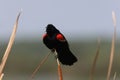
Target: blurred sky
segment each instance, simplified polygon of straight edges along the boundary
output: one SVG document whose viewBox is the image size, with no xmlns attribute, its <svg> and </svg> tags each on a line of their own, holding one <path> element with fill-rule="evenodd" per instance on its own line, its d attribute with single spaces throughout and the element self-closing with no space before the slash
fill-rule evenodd
<svg viewBox="0 0 120 80">
<path fill-rule="evenodd" d="M 26 36 L 33 37 L 41 37 L 44 32 L 45 34 L 45 28 L 47 24 L 51 23 L 55 25 L 65 36 L 70 37 L 79 37 L 79 38 L 84 36 L 85 37 L 96 36 L 100 37 L 101 36 L 111 36 L 113 32 L 112 12 L 113 10 L 116 12 L 117 22 L 117 34 L 120 35 L 120 0 L 1 0 L 0 3 L 0 36 L 1 38 L 5 37 L 9 37 L 12 31 L 14 22 L 19 11 L 22 9 L 22 13 L 19 21 L 19 25 L 17 33 L 17 37 L 28 37 Z"/>
</svg>

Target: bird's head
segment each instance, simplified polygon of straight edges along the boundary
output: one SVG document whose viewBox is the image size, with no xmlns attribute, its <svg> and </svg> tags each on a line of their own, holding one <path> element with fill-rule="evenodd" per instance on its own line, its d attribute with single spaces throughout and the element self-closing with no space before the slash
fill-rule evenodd
<svg viewBox="0 0 120 80">
<path fill-rule="evenodd" d="M 56 27 L 52 24 L 48 24 L 46 28 L 46 31 L 49 36 L 51 36 L 55 34 L 55 33 L 59 33 L 59 30 L 55 28 Z"/>
</svg>

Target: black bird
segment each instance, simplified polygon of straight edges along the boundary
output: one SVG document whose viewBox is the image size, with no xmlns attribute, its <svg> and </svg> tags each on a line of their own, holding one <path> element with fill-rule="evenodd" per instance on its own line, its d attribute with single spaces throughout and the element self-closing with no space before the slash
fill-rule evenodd
<svg viewBox="0 0 120 80">
<path fill-rule="evenodd" d="M 50 50 L 54 52 L 56 49 L 57 55 L 57 57 L 62 64 L 67 65 L 73 65 L 73 62 L 74 64 L 77 60 L 77 59 L 72 53 L 69 48 L 69 45 L 66 39 L 62 33 L 57 29 L 56 29 L 54 25 L 50 24 L 48 24 L 46 28 L 46 34 L 44 34 L 43 38 L 43 42 Z"/>
</svg>

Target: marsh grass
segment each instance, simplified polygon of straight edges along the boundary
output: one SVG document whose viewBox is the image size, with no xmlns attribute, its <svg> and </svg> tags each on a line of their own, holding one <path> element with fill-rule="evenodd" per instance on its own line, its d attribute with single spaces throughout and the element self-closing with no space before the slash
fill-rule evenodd
<svg viewBox="0 0 120 80">
<path fill-rule="evenodd" d="M 62 70 L 58 57 L 57 60 L 58 70 L 59 80 L 63 80 L 63 77 Z M 56 56 L 57 56 L 57 52 L 55 51 Z"/>
<path fill-rule="evenodd" d="M 116 77 L 117 73 L 115 71 L 113 78 L 113 80 L 116 80 Z"/>
<path fill-rule="evenodd" d="M 112 11 L 112 16 L 114 28 L 114 31 L 111 44 L 111 49 L 109 61 L 108 70 L 107 75 L 107 79 L 105 80 L 110 80 L 110 76 L 111 78 L 110 74 L 111 76 L 111 72 L 113 64 L 114 55 L 115 53 L 114 54 L 115 50 L 114 52 L 115 48 L 116 32 L 116 18 L 115 13 L 116 12 Z M 94 80 L 94 75 L 97 61 L 99 55 L 100 47 L 100 40 L 98 40 L 98 46 L 96 54 L 94 59 L 93 62 L 90 74 L 90 80 Z M 116 71 L 113 78 L 113 80 L 116 80 Z"/>
<path fill-rule="evenodd" d="M 38 71 L 41 67 L 47 60 L 49 56 L 51 53 L 50 51 L 42 60 L 37 67 L 33 72 L 31 76 L 31 79 L 33 79 Z"/>
<path fill-rule="evenodd" d="M 114 32 L 111 45 L 111 50 L 109 62 L 108 71 L 107 76 L 107 80 L 110 80 L 110 77 L 113 63 L 114 55 L 115 46 L 116 34 L 116 20 L 115 13 L 116 12 L 112 11 L 112 16 L 114 28 Z"/>
<path fill-rule="evenodd" d="M 31 76 L 31 80 L 34 79 L 35 76 L 38 71 L 41 67 L 47 60 L 49 56 L 52 52 L 51 50 L 42 60 L 37 67 L 33 72 Z M 62 69 L 58 58 L 56 59 L 58 67 L 58 72 L 59 80 L 63 80 Z M 55 50 L 55 56 L 57 56 L 57 52 Z"/>
<path fill-rule="evenodd" d="M 16 22 L 14 26 L 14 28 L 12 34 L 10 38 L 10 40 L 8 44 L 7 48 L 1 62 L 0 67 L 0 80 L 2 80 L 3 76 L 4 76 L 4 72 L 3 71 L 8 57 L 12 47 L 14 41 L 17 28 L 18 24 L 18 22 L 21 12 L 20 12 L 17 17 Z M 113 23 L 114 27 L 114 31 L 111 44 L 111 50 L 110 54 L 109 61 L 108 69 L 107 76 L 106 80 L 110 80 L 112 68 L 113 64 L 115 48 L 116 34 L 116 20 L 115 13 L 113 10 L 112 15 Z M 90 78 L 88 79 L 93 80 L 94 80 L 95 71 L 97 62 L 99 56 L 100 48 L 100 39 L 98 39 L 98 44 L 95 57 L 94 57 L 92 65 L 90 72 Z M 51 52 L 49 52 L 42 60 L 35 70 L 34 71 L 31 76 L 31 79 L 33 79 L 37 72 L 43 64 L 44 62 L 45 64 L 45 62 L 48 58 Z M 59 80 L 63 80 L 62 68 L 58 59 L 56 59 L 57 61 L 58 72 L 58 76 Z M 113 80 L 116 80 L 117 74 L 115 71 L 113 78 Z M 55 54 L 57 55 L 56 51 Z"/>
<path fill-rule="evenodd" d="M 0 76 L 0 80 L 2 80 L 4 75 L 4 74 L 3 72 Z"/>
<path fill-rule="evenodd" d="M 10 39 L 7 47 L 1 62 L 0 67 L 0 80 L 2 80 L 2 79 L 4 75 L 3 71 L 7 60 L 11 50 L 12 46 L 13 45 L 16 34 L 17 29 L 18 25 L 18 21 L 21 13 L 21 11 L 18 15 L 15 23 L 14 26 Z"/>
<path fill-rule="evenodd" d="M 95 70 L 97 61 L 99 56 L 100 48 L 100 39 L 98 39 L 98 45 L 95 57 L 94 58 L 91 70 L 90 75 L 90 80 L 93 80 L 94 78 Z"/>
</svg>

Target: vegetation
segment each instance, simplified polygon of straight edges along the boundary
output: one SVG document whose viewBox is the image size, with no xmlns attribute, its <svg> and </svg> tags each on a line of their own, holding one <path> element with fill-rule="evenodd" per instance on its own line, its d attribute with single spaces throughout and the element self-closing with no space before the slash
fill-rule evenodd
<svg viewBox="0 0 120 80">
<path fill-rule="evenodd" d="M 100 42 L 95 39 L 91 40 L 81 40 L 81 39 L 73 41 L 71 39 L 70 43 L 70 47 L 73 53 L 77 56 L 78 60 L 74 65 L 69 67 L 69 66 L 60 65 L 59 62 L 60 61 L 57 61 L 58 65 L 58 69 L 60 77 L 61 76 L 63 76 L 63 79 L 68 80 L 110 80 L 112 77 L 112 80 L 120 79 L 118 78 L 120 77 L 116 74 L 120 72 L 119 71 L 120 64 L 119 63 L 120 59 L 119 52 L 119 46 L 120 48 L 119 40 L 116 40 L 116 24 L 114 11 L 113 13 L 114 31 L 114 33 L 113 38 L 109 39 L 101 39 L 101 41 Z M 0 72 L 1 77 L 3 76 L 2 73 L 4 73 L 5 74 L 3 79 L 6 80 L 30 80 L 31 76 L 31 75 L 33 71 L 43 59 L 43 57 L 50 51 L 43 45 L 42 41 L 37 40 L 37 38 L 35 39 L 30 38 L 32 39 L 27 40 L 15 41 L 15 42 L 12 48 L 11 53 L 5 60 L 8 58 L 6 66 L 4 66 L 1 68 L 3 61 L 4 63 L 4 57 L 3 57 L 5 50 L 6 52 L 7 43 L 4 42 L 4 43 L 1 42 L 2 45 L 0 47 L 1 54 L 0 55 L 2 64 L 0 65 L 1 73 Z M 57 80 L 58 78 L 57 71 L 57 67 L 56 60 L 55 56 L 51 53 L 51 54 L 48 58 L 47 62 L 40 68 L 38 72 L 35 76 L 34 80 L 44 79 L 45 80 Z M 5 68 L 4 71 L 3 70 L 4 67 Z M 62 72 L 61 74 L 61 70 L 62 68 Z"/>
</svg>

